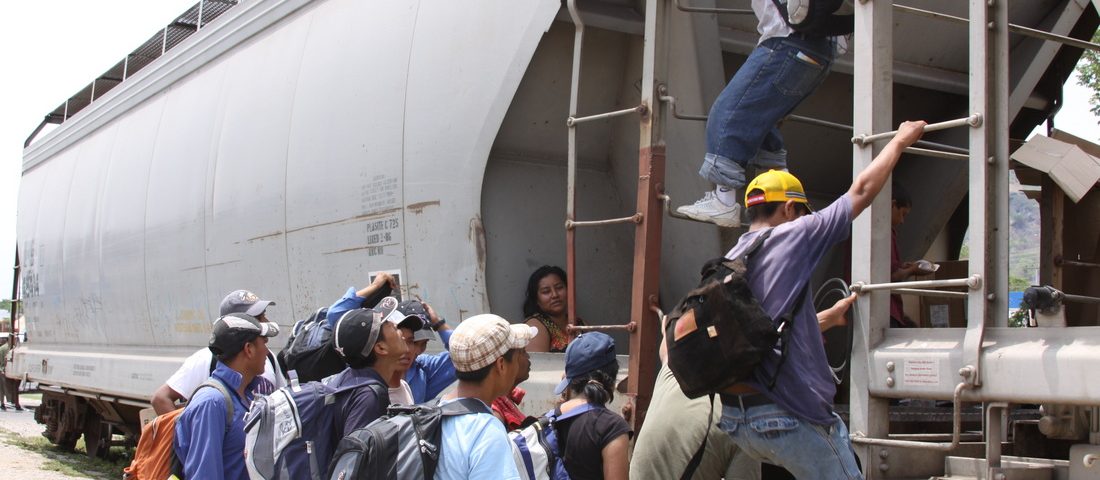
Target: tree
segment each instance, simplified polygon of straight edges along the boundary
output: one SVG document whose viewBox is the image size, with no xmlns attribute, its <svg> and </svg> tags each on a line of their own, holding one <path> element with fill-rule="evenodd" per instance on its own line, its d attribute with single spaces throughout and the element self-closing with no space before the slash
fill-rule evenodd
<svg viewBox="0 0 1100 480">
<path fill-rule="evenodd" d="M 1078 75 L 1078 84 L 1085 87 L 1089 88 L 1092 92 L 1089 99 L 1090 111 L 1095 115 L 1100 117 L 1100 52 L 1086 48 L 1076 68 Z M 1094 33 L 1092 40 L 1093 43 L 1100 43 L 1100 30 Z"/>
</svg>

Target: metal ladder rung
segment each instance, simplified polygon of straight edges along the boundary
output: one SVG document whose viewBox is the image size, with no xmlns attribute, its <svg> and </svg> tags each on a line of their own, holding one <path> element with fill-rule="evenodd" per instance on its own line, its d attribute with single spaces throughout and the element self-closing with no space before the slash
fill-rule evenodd
<svg viewBox="0 0 1100 480">
<path fill-rule="evenodd" d="M 597 120 L 622 116 L 634 113 L 645 115 L 648 110 L 647 106 L 643 104 L 636 106 L 636 107 L 593 115 L 580 117 L 575 117 L 571 116 L 566 119 L 566 125 L 569 127 L 574 127 L 578 124 Z"/>
<path fill-rule="evenodd" d="M 640 212 L 630 216 L 603 220 L 587 221 L 582 221 L 566 220 L 565 227 L 568 230 L 572 230 L 577 227 L 600 226 L 625 223 L 630 223 L 639 224 L 644 220 L 644 215 Z"/>
<path fill-rule="evenodd" d="M 983 116 L 979 113 L 974 113 L 967 117 L 936 123 L 926 125 L 923 130 L 925 132 L 937 131 L 964 126 L 968 126 L 972 128 L 977 128 L 981 126 L 983 122 Z M 866 146 L 876 141 L 892 138 L 898 133 L 896 130 L 876 134 L 855 136 L 851 140 L 852 143 L 859 146 Z"/>
</svg>

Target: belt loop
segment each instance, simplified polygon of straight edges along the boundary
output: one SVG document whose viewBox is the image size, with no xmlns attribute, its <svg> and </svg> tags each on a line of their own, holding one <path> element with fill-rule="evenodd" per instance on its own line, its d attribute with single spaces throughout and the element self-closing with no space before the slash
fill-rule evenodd
<svg viewBox="0 0 1100 480">
<path fill-rule="evenodd" d="M 747 410 L 744 405 L 743 396 L 744 395 L 737 395 L 738 400 L 743 413 L 747 412 Z"/>
</svg>

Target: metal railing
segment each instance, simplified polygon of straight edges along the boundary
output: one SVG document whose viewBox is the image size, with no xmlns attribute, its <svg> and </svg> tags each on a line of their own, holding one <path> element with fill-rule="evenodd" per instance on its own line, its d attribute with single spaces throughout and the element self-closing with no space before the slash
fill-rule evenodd
<svg viewBox="0 0 1100 480">
<path fill-rule="evenodd" d="M 868 284 L 861 282 L 856 282 L 849 287 L 851 291 L 857 293 L 862 293 L 880 290 L 915 289 L 930 288 L 959 287 L 966 287 L 971 290 L 981 289 L 982 283 L 981 275 L 976 274 L 966 278 L 902 282 L 894 282 L 874 284 Z"/>
<path fill-rule="evenodd" d="M 983 117 L 981 113 L 974 113 L 967 117 L 941 122 L 928 124 L 924 127 L 923 132 L 929 132 L 943 130 L 965 126 L 973 128 L 982 127 Z M 876 141 L 891 139 L 898 134 L 896 129 L 891 131 L 867 135 L 859 135 L 855 136 L 850 140 L 853 144 L 861 146 L 866 146 Z"/>
<path fill-rule="evenodd" d="M 1008 28 L 1009 32 L 1043 40 L 1052 41 L 1079 48 L 1096 51 L 1100 51 L 1100 44 L 1090 42 L 1066 36 L 1056 34 L 1036 29 L 1015 24 L 1009 23 Z M 893 7 L 902 12 L 935 19 L 949 21 L 957 23 L 968 24 L 970 19 L 953 15 L 913 7 L 894 3 Z"/>
</svg>

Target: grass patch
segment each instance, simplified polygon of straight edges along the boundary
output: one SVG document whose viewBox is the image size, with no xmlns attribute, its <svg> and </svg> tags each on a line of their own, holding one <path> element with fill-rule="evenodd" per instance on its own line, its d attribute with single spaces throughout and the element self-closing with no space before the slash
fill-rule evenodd
<svg viewBox="0 0 1100 480">
<path fill-rule="evenodd" d="M 130 461 L 129 454 L 124 447 L 112 447 L 107 459 L 93 459 L 88 457 L 82 439 L 78 441 L 75 449 L 71 452 L 63 451 L 42 437 L 25 437 L 4 429 L 0 428 L 0 439 L 8 444 L 25 450 L 43 455 L 47 459 L 42 465 L 42 469 L 57 472 L 70 477 L 104 479 L 118 479 L 121 475 L 122 469 L 129 465 Z"/>
</svg>

